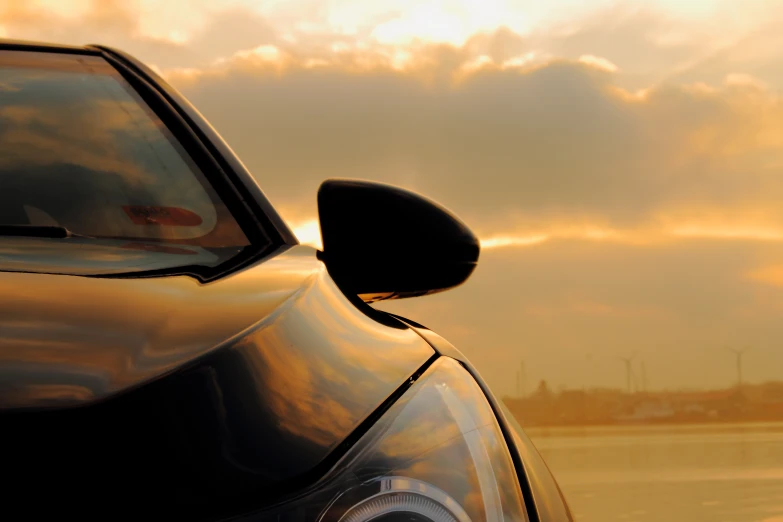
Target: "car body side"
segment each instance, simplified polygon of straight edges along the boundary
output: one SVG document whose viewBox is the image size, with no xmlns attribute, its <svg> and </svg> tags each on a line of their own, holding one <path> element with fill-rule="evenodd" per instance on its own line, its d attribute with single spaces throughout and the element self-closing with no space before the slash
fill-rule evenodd
<svg viewBox="0 0 783 522">
<path fill-rule="evenodd" d="M 507 414 L 470 363 L 443 338 L 418 324 L 376 310 L 339 290 L 312 248 L 301 246 L 240 160 L 195 108 L 153 71 L 125 53 L 101 46 L 73 48 L 5 41 L 0 49 L 101 54 L 137 86 L 160 98 L 156 108 L 163 120 L 185 126 L 213 161 L 245 211 L 269 237 L 269 247 L 215 278 L 192 277 L 188 274 L 151 278 L 91 278 L 0 272 L 0 285 L 3 335 L 0 341 L 0 373 L 3 377 L 0 421 L 4 435 L 2 461 L 20 489 L 66 491 L 86 490 L 101 495 L 104 502 L 122 502 L 123 487 L 132 480 L 139 488 L 137 510 L 166 509 L 195 520 L 229 516 L 316 480 L 416 378 L 437 356 L 454 357 L 470 370 L 492 404 L 517 467 L 531 521 L 572 520 L 560 490 L 532 444 Z M 74 490 L 72 469 L 88 479 Z M 81 498 L 64 495 L 63 502 L 83 502 Z"/>
</svg>

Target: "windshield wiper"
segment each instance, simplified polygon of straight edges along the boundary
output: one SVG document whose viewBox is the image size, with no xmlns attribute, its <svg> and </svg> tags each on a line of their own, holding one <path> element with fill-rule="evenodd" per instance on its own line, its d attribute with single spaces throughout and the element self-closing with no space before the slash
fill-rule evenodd
<svg viewBox="0 0 783 522">
<path fill-rule="evenodd" d="M 62 226 L 38 225 L 20 225 L 0 224 L 0 236 L 7 237 L 23 237 L 46 238 L 62 239 L 67 238 L 88 238 L 92 239 L 92 237 L 71 232 L 70 230 Z"/>
</svg>

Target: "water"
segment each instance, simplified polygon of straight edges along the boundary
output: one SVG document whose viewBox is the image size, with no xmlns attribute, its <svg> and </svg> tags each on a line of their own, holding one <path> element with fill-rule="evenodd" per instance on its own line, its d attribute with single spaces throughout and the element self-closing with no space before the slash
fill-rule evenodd
<svg viewBox="0 0 783 522">
<path fill-rule="evenodd" d="M 530 428 L 526 430 L 550 466 L 567 498 L 577 522 L 605 522 L 612 521 L 635 522 L 783 522 L 783 422 L 751 424 L 589 428 Z"/>
</svg>

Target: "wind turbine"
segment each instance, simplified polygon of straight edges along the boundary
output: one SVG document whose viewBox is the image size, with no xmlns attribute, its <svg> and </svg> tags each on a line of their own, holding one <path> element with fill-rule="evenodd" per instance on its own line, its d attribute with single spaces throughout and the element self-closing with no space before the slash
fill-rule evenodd
<svg viewBox="0 0 783 522">
<path fill-rule="evenodd" d="M 736 358 L 737 383 L 737 388 L 741 387 L 742 383 L 742 358 L 745 353 L 748 349 L 748 347 L 741 349 L 728 348 L 728 350 L 735 354 Z"/>
<path fill-rule="evenodd" d="M 526 377 L 525 365 L 523 361 L 520 361 L 519 369 L 517 369 L 516 374 L 516 394 L 517 398 L 521 398 L 525 395 L 526 381 Z"/>
<path fill-rule="evenodd" d="M 524 397 L 526 393 L 527 377 L 526 370 L 524 361 L 520 361 L 520 368 L 519 372 L 520 376 L 520 397 Z"/>
<path fill-rule="evenodd" d="M 583 391 L 586 391 L 588 388 L 588 380 L 592 381 L 594 370 L 592 355 L 592 353 L 587 353 L 586 358 L 586 365 L 587 371 L 583 381 Z"/>
<path fill-rule="evenodd" d="M 632 363 L 636 356 L 635 352 L 632 356 L 628 357 L 617 357 L 625 363 L 626 370 L 627 390 L 629 394 L 632 392 L 632 380 L 633 372 Z"/>
</svg>

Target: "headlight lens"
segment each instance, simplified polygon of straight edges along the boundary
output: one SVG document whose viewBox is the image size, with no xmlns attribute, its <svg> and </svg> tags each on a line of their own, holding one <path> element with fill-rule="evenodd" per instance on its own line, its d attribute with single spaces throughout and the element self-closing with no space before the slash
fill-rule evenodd
<svg viewBox="0 0 783 522">
<path fill-rule="evenodd" d="M 405 514 L 406 519 L 440 522 L 470 522 L 470 518 L 461 506 L 445 492 L 429 484 L 418 480 L 401 477 L 384 477 L 372 481 L 355 489 L 352 500 L 354 504 L 345 511 L 339 519 L 342 522 L 363 522 L 371 520 L 381 520 L 392 519 L 401 514 Z"/>
<path fill-rule="evenodd" d="M 470 374 L 453 359 L 439 358 L 425 373 L 381 418 L 357 444 L 348 452 L 328 475 L 315 486 L 275 508 L 244 518 L 249 521 L 304 522 L 517 522 L 528 521 L 515 470 L 494 414 L 482 392 Z"/>
</svg>

